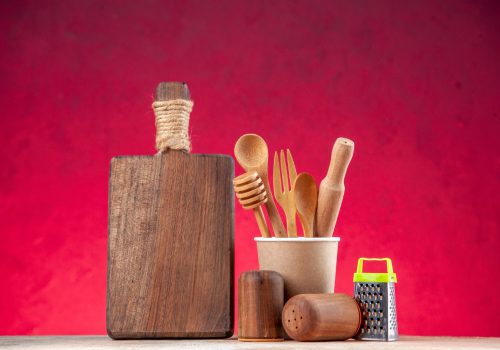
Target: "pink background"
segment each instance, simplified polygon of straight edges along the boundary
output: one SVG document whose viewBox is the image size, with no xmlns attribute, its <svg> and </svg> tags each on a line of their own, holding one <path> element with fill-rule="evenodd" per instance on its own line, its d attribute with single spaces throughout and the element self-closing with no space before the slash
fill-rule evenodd
<svg viewBox="0 0 500 350">
<path fill-rule="evenodd" d="M 111 156 L 154 153 L 154 121 L 150 106 L 154 88 L 159 81 L 188 81 L 195 104 L 191 122 L 193 153 L 231 153 L 239 135 L 253 131 L 265 137 L 271 151 L 288 147 L 292 150 L 298 171 L 308 171 L 320 182 L 326 171 L 333 142 L 339 135 L 354 139 L 357 148 L 346 179 L 346 194 L 336 232 L 342 238 L 338 260 L 337 291 L 351 293 L 356 259 L 361 256 L 391 256 L 398 276 L 397 297 L 400 332 L 404 334 L 500 336 L 498 324 L 500 277 L 499 231 L 500 127 L 500 9 L 497 1 L 392 1 L 184 1 L 175 3 L 163 1 L 1 1 L 0 6 L 0 104 L 1 108 L 0 165 L 0 334 L 105 334 L 105 311 L 108 173 Z M 254 218 L 236 205 L 236 274 L 257 267 L 255 246 L 252 239 L 257 230 Z"/>
</svg>

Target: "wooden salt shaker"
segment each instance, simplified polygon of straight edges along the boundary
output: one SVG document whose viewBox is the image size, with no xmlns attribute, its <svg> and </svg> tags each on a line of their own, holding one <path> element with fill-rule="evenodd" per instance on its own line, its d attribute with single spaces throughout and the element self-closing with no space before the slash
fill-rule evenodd
<svg viewBox="0 0 500 350">
<path fill-rule="evenodd" d="M 354 337 L 357 333 L 360 327 L 361 321 L 361 314 L 359 306 L 353 298 L 345 294 L 337 293 L 333 294 L 306 294 L 296 295 L 287 302 L 283 310 L 282 320 L 284 329 L 291 338 L 298 341 L 315 341 L 338 340 L 345 340 Z"/>
<path fill-rule="evenodd" d="M 250 271 L 241 273 L 238 283 L 238 341 L 261 342 L 284 341 L 284 336 L 281 319 L 284 300 L 284 281 L 282 277 L 279 273 L 272 271 Z"/>
</svg>

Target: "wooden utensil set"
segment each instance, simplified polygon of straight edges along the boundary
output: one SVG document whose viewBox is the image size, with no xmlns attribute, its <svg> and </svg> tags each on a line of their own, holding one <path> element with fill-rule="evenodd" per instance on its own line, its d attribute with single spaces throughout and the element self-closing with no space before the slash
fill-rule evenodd
<svg viewBox="0 0 500 350">
<path fill-rule="evenodd" d="M 329 168 L 326 176 L 321 183 L 319 190 L 313 177 L 305 172 L 298 174 L 290 149 L 274 152 L 273 175 L 274 197 L 283 210 L 286 218 L 286 232 L 273 199 L 268 180 L 268 147 L 263 138 L 255 134 L 245 134 L 237 140 L 234 151 L 236 159 L 246 172 L 233 180 L 234 190 L 239 201 L 244 209 L 253 209 L 261 235 L 265 238 L 272 238 L 261 207 L 265 205 L 276 238 L 297 238 L 296 214 L 298 214 L 303 230 L 304 237 L 311 240 L 332 236 L 344 194 L 344 178 L 354 150 L 354 142 L 345 138 L 338 138 L 333 147 Z M 304 341 L 327 340 L 343 340 L 353 337 L 358 332 L 361 322 L 360 308 L 354 299 L 344 294 L 300 294 L 293 297 L 284 305 L 284 291 L 291 281 L 290 271 L 282 271 L 283 277 L 278 272 L 261 270 L 244 272 L 239 279 L 239 326 L 238 337 L 240 341 L 279 341 L 284 339 L 284 331 L 295 340 Z M 259 252 L 259 260 L 268 256 L 261 257 Z"/>
<path fill-rule="evenodd" d="M 157 126 L 156 145 L 158 153 L 150 156 L 125 156 L 112 158 L 110 171 L 107 294 L 106 322 L 108 335 L 115 339 L 146 338 L 224 338 L 233 335 L 234 217 L 234 192 L 243 208 L 254 212 L 261 235 L 272 240 L 262 207 L 266 208 L 275 238 L 297 238 L 296 217 L 298 213 L 308 245 L 315 237 L 328 237 L 333 234 L 344 192 L 344 177 L 354 149 L 354 142 L 340 137 L 334 144 L 328 172 L 318 189 L 312 176 L 306 173 L 298 174 L 290 149 L 274 152 L 273 175 L 274 196 L 270 189 L 268 175 L 268 149 L 265 141 L 257 134 L 242 135 L 236 143 L 234 151 L 236 159 L 247 172 L 235 178 L 232 158 L 224 155 L 190 154 L 189 117 L 193 105 L 187 85 L 183 83 L 159 83 L 153 106 Z M 283 330 L 298 340 L 346 339 L 353 336 L 359 326 L 359 310 L 352 298 L 329 294 L 300 295 L 289 300 L 283 312 L 285 275 L 270 271 L 253 271 L 240 276 L 240 336 L 250 341 L 283 340 Z M 287 224 L 285 228 L 273 198 L 283 209 Z M 319 241 L 336 240 L 332 238 L 316 238 Z"/>
<path fill-rule="evenodd" d="M 286 231 L 274 202 L 269 185 L 268 174 L 268 147 L 263 138 L 255 134 L 245 134 L 239 138 L 235 145 L 234 153 L 238 162 L 246 172 L 233 180 L 234 189 L 237 197 L 244 209 L 253 209 L 261 235 L 267 238 L 271 237 L 261 206 L 265 205 L 275 236 L 281 238 L 286 237 L 297 238 L 296 214 L 298 214 L 303 228 L 304 237 L 327 237 L 332 236 L 340 209 L 345 189 L 344 180 L 346 172 L 354 151 L 354 142 L 346 138 L 338 138 L 333 147 L 331 160 L 326 177 L 322 180 L 319 191 L 313 177 L 309 174 L 304 172 L 297 175 L 295 164 L 290 150 L 282 151 L 274 153 L 273 176 L 274 197 L 284 211 L 286 219 Z"/>
</svg>

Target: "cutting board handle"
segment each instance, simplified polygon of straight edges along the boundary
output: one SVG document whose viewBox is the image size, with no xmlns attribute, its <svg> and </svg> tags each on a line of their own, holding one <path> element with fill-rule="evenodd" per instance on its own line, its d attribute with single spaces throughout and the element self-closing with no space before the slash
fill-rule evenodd
<svg viewBox="0 0 500 350">
<path fill-rule="evenodd" d="M 189 153 L 191 149 L 191 144 L 189 136 L 189 119 L 193 104 L 187 84 L 184 82 L 160 82 L 156 89 L 154 97 L 153 109 L 155 114 L 156 123 L 156 148 L 159 154 L 163 153 L 169 150 L 177 150 L 184 151 Z"/>
<path fill-rule="evenodd" d="M 190 92 L 187 83 L 183 82 L 160 82 L 157 87 L 155 92 L 154 99 L 156 101 L 166 101 L 180 99 L 191 101 Z"/>
</svg>

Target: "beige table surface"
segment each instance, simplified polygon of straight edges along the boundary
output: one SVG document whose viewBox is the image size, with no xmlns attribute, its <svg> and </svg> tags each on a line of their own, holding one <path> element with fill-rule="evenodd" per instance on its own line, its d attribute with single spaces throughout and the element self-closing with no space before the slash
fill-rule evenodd
<svg viewBox="0 0 500 350">
<path fill-rule="evenodd" d="M 269 343 L 248 343 L 240 342 L 233 338 L 217 340 L 126 340 L 114 341 L 105 336 L 2 336 L 0 340 L 0 348 L 5 349 L 100 349 L 198 349 L 202 350 L 221 349 L 312 349 L 402 349 L 500 349 L 500 338 L 476 338 L 454 337 L 427 337 L 401 336 L 399 341 L 387 343 L 383 342 L 356 341 L 303 343 L 292 341 Z"/>
</svg>

